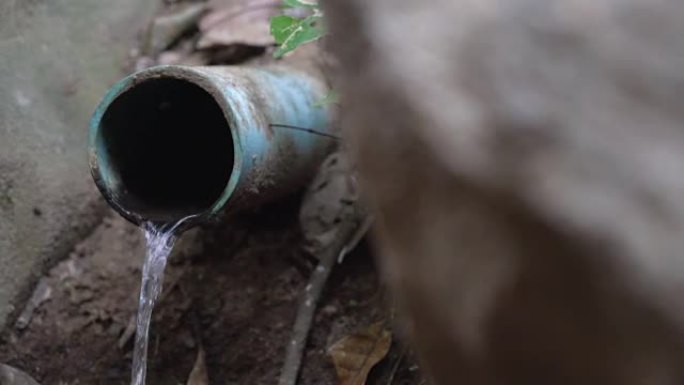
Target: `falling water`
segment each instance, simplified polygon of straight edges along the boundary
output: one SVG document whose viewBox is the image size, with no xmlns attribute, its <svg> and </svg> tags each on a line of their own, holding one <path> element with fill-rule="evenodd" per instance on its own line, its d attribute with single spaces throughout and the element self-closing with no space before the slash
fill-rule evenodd
<svg viewBox="0 0 684 385">
<path fill-rule="evenodd" d="M 145 234 L 147 246 L 142 272 L 142 280 L 136 326 L 136 333 L 132 369 L 132 385 L 144 385 L 146 376 L 147 364 L 148 335 L 152 311 L 162 288 L 163 275 L 167 260 L 175 241 L 175 233 L 179 225 L 191 217 L 187 217 L 175 223 L 158 226 L 151 223 L 145 223 L 142 227 Z"/>
</svg>

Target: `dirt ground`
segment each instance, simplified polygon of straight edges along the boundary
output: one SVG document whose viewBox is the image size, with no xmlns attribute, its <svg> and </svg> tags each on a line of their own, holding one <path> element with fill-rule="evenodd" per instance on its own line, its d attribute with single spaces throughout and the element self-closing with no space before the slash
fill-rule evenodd
<svg viewBox="0 0 684 385">
<path fill-rule="evenodd" d="M 302 241 L 297 220 L 298 203 L 295 199 L 227 220 L 223 223 L 185 233 L 177 245 L 166 273 L 162 297 L 153 315 L 150 343 L 148 385 L 185 384 L 201 346 L 205 351 L 210 384 L 276 384 L 300 296 L 316 261 L 302 251 Z M 113 213 L 74 249 L 69 258 L 52 269 L 40 283 L 26 311 L 0 344 L 0 361 L 25 371 L 44 384 L 124 384 L 129 383 L 133 337 L 127 329 L 136 309 L 144 244 L 141 231 Z M 364 242 L 333 271 L 316 314 L 299 381 L 300 385 L 339 384 L 327 348 L 335 341 L 376 321 L 390 319 L 385 292 L 379 283 L 369 247 Z M 388 356 L 373 369 L 367 383 L 388 385 L 394 366 L 398 367 L 390 383 L 396 385 L 421 384 L 417 368 L 396 338 Z"/>
<path fill-rule="evenodd" d="M 148 360 L 148 385 L 185 385 L 201 348 L 205 352 L 209 384 L 241 385 L 277 383 L 299 302 L 317 260 L 306 253 L 298 219 L 300 198 L 294 197 L 256 212 L 244 213 L 222 222 L 185 233 L 177 243 L 166 271 L 163 292 L 153 315 Z M 135 315 L 145 244 L 141 230 L 112 213 L 76 246 L 69 257 L 46 273 L 16 324 L 0 336 L 0 361 L 30 374 L 43 385 L 112 384 L 129 384 Z M 274 49 L 268 29 L 269 15 L 282 12 L 278 1 L 255 7 L 253 1 L 214 0 L 167 2 L 159 17 L 150 24 L 150 33 L 141 33 L 140 48 L 132 49 L 130 60 L 124 66 L 127 72 L 157 64 L 199 65 L 271 62 Z M 363 242 L 333 271 L 317 310 L 304 356 L 299 385 L 361 385 L 339 382 L 328 349 L 335 342 L 378 321 L 384 321 L 390 328 L 392 310 L 378 279 L 369 246 Z M 423 383 L 417 368 L 406 349 L 394 338 L 389 354 L 370 372 L 367 384 L 396 385 L 417 385 Z M 207 21 L 218 15 L 224 15 L 222 22 L 202 24 L 198 13 L 207 3 L 212 11 L 204 17 Z M 295 54 L 316 58 L 325 56 L 309 44 L 309 53 L 302 46 Z M 241 41 L 233 41 L 237 31 Z M 209 43 L 200 49 L 203 39 Z"/>
</svg>

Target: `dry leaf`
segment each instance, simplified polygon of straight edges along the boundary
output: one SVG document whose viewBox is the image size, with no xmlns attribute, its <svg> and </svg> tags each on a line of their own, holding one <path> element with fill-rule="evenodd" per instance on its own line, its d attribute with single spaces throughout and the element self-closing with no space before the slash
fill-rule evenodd
<svg viewBox="0 0 684 385">
<path fill-rule="evenodd" d="M 282 12 L 279 0 L 243 0 L 219 7 L 214 8 L 200 21 L 199 26 L 201 36 L 197 44 L 198 48 L 202 49 L 239 44 L 241 45 L 264 46 L 276 44 L 270 32 L 270 18 Z"/>
<path fill-rule="evenodd" d="M 341 385 L 364 385 L 371 369 L 387 355 L 391 344 L 391 332 L 384 328 L 384 322 L 378 322 L 360 332 L 344 337 L 333 345 L 328 351 L 331 356 Z"/>
<path fill-rule="evenodd" d="M 205 353 L 202 347 L 198 351 L 197 358 L 188 378 L 186 385 L 209 385 L 208 372 L 206 366 L 205 357 Z"/>
<path fill-rule="evenodd" d="M 148 30 L 147 43 L 145 53 L 149 55 L 155 55 L 165 49 L 178 39 L 182 34 L 195 26 L 200 17 L 206 11 L 206 6 L 202 3 L 193 3 L 175 10 L 172 13 L 159 16 L 153 20 Z"/>
</svg>

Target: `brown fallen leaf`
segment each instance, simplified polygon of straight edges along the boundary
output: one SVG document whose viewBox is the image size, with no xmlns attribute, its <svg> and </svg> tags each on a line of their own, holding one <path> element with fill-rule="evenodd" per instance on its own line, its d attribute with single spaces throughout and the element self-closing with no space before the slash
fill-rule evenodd
<svg viewBox="0 0 684 385">
<path fill-rule="evenodd" d="M 184 33 L 194 27 L 201 16 L 206 10 L 205 4 L 201 3 L 192 3 L 180 7 L 172 12 L 168 14 L 161 15 L 152 20 L 147 32 L 145 48 L 144 53 L 153 57 L 168 47 Z"/>
<path fill-rule="evenodd" d="M 391 343 L 391 332 L 384 328 L 384 322 L 378 322 L 373 324 L 366 329 L 354 334 L 344 337 L 333 345 L 328 351 L 331 356 L 341 385 L 364 385 L 370 370 L 386 356 L 389 350 Z"/>
<path fill-rule="evenodd" d="M 200 21 L 199 26 L 201 36 L 197 44 L 197 48 L 204 49 L 233 45 L 268 46 L 276 43 L 270 33 L 270 18 L 282 12 L 280 8 L 281 1 L 276 0 L 239 0 L 230 2 L 221 6 L 216 6 Z"/>
<path fill-rule="evenodd" d="M 195 363 L 186 383 L 186 385 L 209 385 L 208 374 L 205 359 L 205 353 L 202 347 L 200 345 Z"/>
</svg>

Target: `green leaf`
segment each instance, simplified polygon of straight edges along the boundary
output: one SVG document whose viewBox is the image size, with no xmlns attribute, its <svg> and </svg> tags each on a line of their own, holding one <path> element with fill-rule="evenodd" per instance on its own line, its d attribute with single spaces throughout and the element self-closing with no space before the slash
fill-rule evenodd
<svg viewBox="0 0 684 385">
<path fill-rule="evenodd" d="M 316 1 L 298 0 L 283 0 L 283 6 L 287 8 L 299 8 L 297 7 L 305 8 L 314 9 L 318 8 L 318 4 Z"/>
<path fill-rule="evenodd" d="M 285 41 L 295 27 L 299 20 L 290 16 L 284 15 L 279 15 L 271 18 L 270 21 L 270 28 L 271 34 L 274 38 L 277 44 L 281 44 Z"/>
<path fill-rule="evenodd" d="M 306 43 L 314 41 L 324 36 L 326 32 L 321 15 L 314 15 L 301 19 L 294 18 L 286 15 L 280 15 L 271 18 L 271 32 L 276 42 L 280 46 L 274 54 L 275 58 L 280 58 L 287 53 Z"/>
<path fill-rule="evenodd" d="M 331 104 L 337 104 L 339 101 L 339 94 L 338 92 L 334 90 L 330 90 L 327 95 L 318 101 L 314 103 L 313 107 L 319 108 L 324 107 Z"/>
</svg>

